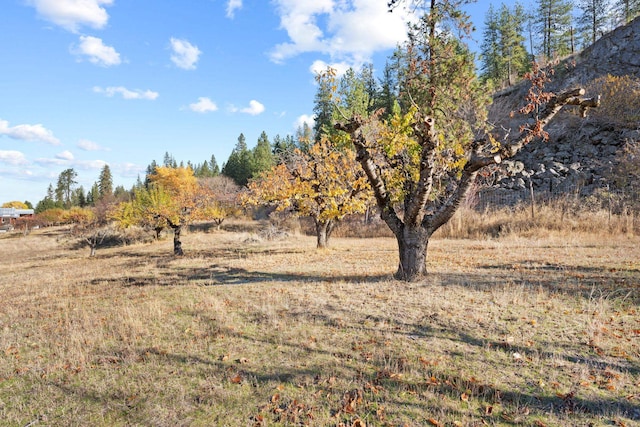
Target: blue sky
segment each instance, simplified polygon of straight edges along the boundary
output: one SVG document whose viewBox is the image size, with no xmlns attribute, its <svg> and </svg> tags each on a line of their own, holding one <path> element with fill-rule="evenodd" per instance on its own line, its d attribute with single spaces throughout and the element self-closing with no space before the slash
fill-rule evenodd
<svg viewBox="0 0 640 427">
<path fill-rule="evenodd" d="M 385 0 L 192 0 L 184 1 L 132 0 L 4 0 L 0 9 L 0 50 L 3 59 L 0 68 L 0 203 L 16 200 L 36 203 L 44 197 L 49 183 L 55 186 L 59 173 L 70 167 L 78 173 L 78 183 L 88 190 L 108 163 L 116 184 L 130 188 L 152 160 L 161 162 L 166 151 L 180 161 L 199 163 L 214 155 L 221 167 L 243 132 L 251 148 L 263 130 L 270 136 L 292 134 L 303 121 L 310 121 L 315 91 L 314 72 L 329 65 L 342 69 L 371 61 L 379 71 L 396 44 L 405 39 L 407 14 L 401 10 L 388 14 Z M 478 28 L 474 37 L 479 39 L 488 2 L 481 1 L 467 8 Z"/>
</svg>

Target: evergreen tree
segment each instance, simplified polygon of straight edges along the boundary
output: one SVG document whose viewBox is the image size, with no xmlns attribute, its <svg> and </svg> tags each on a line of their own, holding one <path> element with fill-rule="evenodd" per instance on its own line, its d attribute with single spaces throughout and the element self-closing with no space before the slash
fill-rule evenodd
<svg viewBox="0 0 640 427">
<path fill-rule="evenodd" d="M 272 153 L 272 148 L 267 135 L 263 130 L 260 136 L 255 147 L 252 151 L 251 174 L 251 178 L 256 177 L 263 172 L 271 169 L 274 165 L 274 161 Z"/>
<path fill-rule="evenodd" d="M 174 157 L 167 152 L 166 151 L 164 157 L 163 161 L 163 165 L 164 167 L 175 168 L 177 167 L 177 163 Z"/>
<path fill-rule="evenodd" d="M 318 141 L 317 136 L 312 128 L 311 128 L 305 121 L 302 126 L 298 127 L 296 131 L 296 137 L 297 145 L 302 151 L 306 151 L 313 143 Z"/>
<path fill-rule="evenodd" d="M 485 26 L 481 48 L 482 77 L 486 80 L 490 80 L 498 82 L 502 80 L 503 76 L 503 66 L 500 46 L 499 19 L 497 14 L 492 4 L 490 4 L 485 17 Z"/>
<path fill-rule="evenodd" d="M 197 177 L 210 177 L 211 175 L 211 170 L 210 170 L 208 162 L 205 160 L 201 165 L 197 165 L 195 168 L 191 167 L 194 171 L 194 175 Z"/>
<path fill-rule="evenodd" d="M 236 144 L 222 170 L 223 174 L 233 179 L 239 186 L 245 186 L 252 175 L 251 167 L 252 159 L 252 153 L 247 148 L 245 136 L 241 133 Z"/>
<path fill-rule="evenodd" d="M 109 197 L 113 195 L 113 180 L 109 165 L 105 164 L 100 173 L 98 181 L 99 199 L 103 199 Z M 94 202 L 96 201 L 94 198 Z"/>
<path fill-rule="evenodd" d="M 95 205 L 100 199 L 100 195 L 99 184 L 96 182 L 89 191 L 87 195 L 87 203 L 90 205 L 95 206 Z"/>
<path fill-rule="evenodd" d="M 34 212 L 37 214 L 45 211 L 50 209 L 59 208 L 63 206 L 55 201 L 55 193 L 52 184 L 49 184 L 47 191 L 47 195 L 41 200 L 37 203 Z"/>
<path fill-rule="evenodd" d="M 77 183 L 76 179 L 77 177 L 77 173 L 74 169 L 70 168 L 60 173 L 58 178 L 57 185 L 55 190 L 56 202 L 60 204 L 67 209 L 72 206 L 72 197 L 74 188 Z"/>
<path fill-rule="evenodd" d="M 332 96 L 333 89 L 329 83 L 324 79 L 317 79 L 318 85 L 314 100 L 314 107 L 313 109 L 315 122 L 314 124 L 313 131 L 316 141 L 319 141 L 322 135 L 333 133 L 333 120 L 334 108 Z M 335 75 L 335 70 L 328 68 L 327 72 L 331 73 Z"/>
<path fill-rule="evenodd" d="M 367 112 L 367 116 L 372 113 L 376 110 L 376 98 L 379 92 L 379 87 L 374 74 L 374 69 L 372 63 L 368 63 L 361 68 L 359 76 L 364 86 L 364 90 L 366 94 L 366 100 L 368 101 L 366 107 Z"/>
<path fill-rule="evenodd" d="M 626 24 L 632 21 L 636 16 L 640 15 L 640 0 L 616 0 L 615 7 L 619 10 L 618 14 L 622 19 L 623 23 Z"/>
<path fill-rule="evenodd" d="M 524 45 L 523 27 L 526 20 L 526 16 L 522 4 L 516 3 L 512 11 L 507 5 L 502 4 L 498 13 L 491 5 L 485 18 L 485 29 L 482 46 L 482 75 L 485 80 L 490 80 L 501 86 L 514 84 L 514 77 L 522 76 L 529 68 L 529 56 Z"/>
<path fill-rule="evenodd" d="M 83 207 L 87 206 L 87 199 L 83 186 L 74 189 L 72 193 L 71 202 L 71 206 L 79 207 Z"/>
<path fill-rule="evenodd" d="M 298 148 L 296 143 L 292 135 L 286 135 L 283 139 L 280 135 L 276 135 L 273 141 L 272 154 L 274 159 L 274 163 L 277 164 L 288 163 L 291 158 L 294 149 Z"/>
<path fill-rule="evenodd" d="M 502 51 L 502 55 L 505 65 L 508 85 L 514 84 L 513 77 L 521 77 L 529 68 L 529 56 L 524 45 L 524 38 L 523 34 L 526 15 L 524 8 L 520 3 L 516 3 L 512 11 L 508 6 L 504 4 L 500 7 L 499 18 L 500 44 Z"/>
<path fill-rule="evenodd" d="M 398 69 L 396 65 L 388 60 L 387 60 L 379 86 L 379 90 L 374 99 L 375 110 L 382 108 L 384 111 L 381 118 L 386 119 L 392 116 L 395 112 L 399 111 L 399 105 L 397 99 L 399 94 L 398 89 Z"/>
<path fill-rule="evenodd" d="M 156 169 L 158 166 L 157 162 L 153 159 L 150 164 L 147 166 L 146 171 L 144 183 L 145 188 L 148 188 L 150 181 L 150 177 L 154 174 L 155 174 Z"/>
<path fill-rule="evenodd" d="M 114 198 L 118 201 L 129 201 L 131 198 L 132 194 L 133 193 L 128 191 L 121 185 L 119 185 L 114 188 L 113 194 Z"/>
<path fill-rule="evenodd" d="M 572 4 L 570 0 L 537 0 L 537 20 L 538 28 L 542 36 L 542 53 L 547 59 L 551 59 L 557 56 L 560 57 L 568 54 L 572 52 L 573 43 L 572 10 Z"/>
<path fill-rule="evenodd" d="M 341 117 L 342 113 L 348 117 L 354 114 L 358 114 L 364 117 L 368 117 L 372 103 L 367 89 L 366 82 L 368 72 L 364 71 L 358 74 L 350 67 L 345 74 L 339 79 L 338 92 L 339 101 L 342 107 L 340 112 L 334 109 L 332 122 L 343 118 Z M 332 127 L 331 133 L 335 133 Z"/>
<path fill-rule="evenodd" d="M 577 6 L 581 12 L 577 20 L 578 30 L 584 37 L 584 45 L 587 46 L 593 43 L 606 32 L 609 19 L 609 0 L 578 0 Z"/>
<path fill-rule="evenodd" d="M 219 176 L 220 172 L 220 168 L 218 164 L 214 155 L 212 154 L 209 164 L 211 172 L 211 177 Z"/>
</svg>

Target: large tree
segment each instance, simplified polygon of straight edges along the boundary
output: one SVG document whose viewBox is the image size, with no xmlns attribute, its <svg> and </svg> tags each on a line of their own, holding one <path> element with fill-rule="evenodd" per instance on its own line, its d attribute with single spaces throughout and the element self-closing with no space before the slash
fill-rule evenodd
<svg viewBox="0 0 640 427">
<path fill-rule="evenodd" d="M 102 169 L 99 176 L 98 181 L 99 199 L 109 198 L 109 197 L 113 196 L 113 179 L 111 171 L 109 165 L 105 164 Z"/>
<path fill-rule="evenodd" d="M 383 219 L 395 235 L 399 250 L 399 262 L 396 278 L 407 281 L 419 279 L 426 274 L 426 260 L 428 241 L 435 231 L 450 220 L 466 196 L 480 170 L 512 156 L 537 137 L 543 136 L 543 128 L 565 104 L 581 105 L 582 110 L 596 102 L 581 98 L 582 91 L 577 90 L 555 95 L 545 93 L 543 89 L 547 77 L 543 71 L 535 68 L 529 76 L 533 84 L 523 113 L 533 114 L 532 125 L 522 128 L 522 133 L 516 139 L 499 142 L 483 128 L 486 99 L 473 71 L 473 59 L 450 27 L 444 24 L 455 24 L 458 29 L 469 29 L 468 21 L 459 8 L 460 2 L 431 0 L 425 10 L 419 26 L 412 29 L 407 47 L 408 68 L 402 90 L 404 97 L 410 101 L 410 108 L 386 121 L 379 121 L 374 114 L 368 119 L 358 115 L 347 117 L 335 126 L 349 135 L 357 153 L 356 157 L 367 176 Z"/>
<path fill-rule="evenodd" d="M 72 206 L 74 190 L 77 183 L 76 179 L 77 177 L 77 172 L 72 168 L 68 168 L 59 174 L 55 191 L 56 202 L 65 207 L 65 208 L 69 208 Z"/>
</svg>

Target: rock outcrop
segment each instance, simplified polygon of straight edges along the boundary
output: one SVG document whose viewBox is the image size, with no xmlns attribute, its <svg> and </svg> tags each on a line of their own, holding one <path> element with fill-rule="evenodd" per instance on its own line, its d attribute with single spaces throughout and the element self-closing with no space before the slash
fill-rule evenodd
<svg viewBox="0 0 640 427">
<path fill-rule="evenodd" d="M 527 197 L 531 185 L 536 192 L 554 195 L 569 193 L 587 195 L 608 185 L 608 176 L 616 161 L 616 157 L 626 143 L 640 142 L 640 123 L 620 123 L 610 120 L 583 118 L 568 110 L 558 115 L 546 129 L 549 133 L 549 141 L 527 145 L 515 158 L 504 162 L 501 173 L 492 189 L 484 193 L 501 195 L 501 199 L 512 201 Z M 627 25 L 616 29 L 579 54 L 565 60 L 556 67 L 556 73 L 547 88 L 554 92 L 578 86 L 584 87 L 594 80 L 608 75 L 633 77 L 640 82 L 640 16 Z M 502 129 L 511 129 L 512 134 L 518 133 L 518 127 L 522 120 L 502 120 L 510 112 L 518 109 L 528 89 L 528 82 L 522 82 L 516 86 L 496 94 L 490 115 Z"/>
</svg>

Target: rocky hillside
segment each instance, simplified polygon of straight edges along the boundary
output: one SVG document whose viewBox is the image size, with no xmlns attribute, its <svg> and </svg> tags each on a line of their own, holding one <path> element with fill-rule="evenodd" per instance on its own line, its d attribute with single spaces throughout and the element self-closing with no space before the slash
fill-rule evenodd
<svg viewBox="0 0 640 427">
<path fill-rule="evenodd" d="M 565 60 L 555 68 L 556 72 L 547 88 L 552 91 L 558 91 L 579 86 L 587 89 L 587 95 L 602 95 L 603 107 L 584 120 L 569 110 L 564 111 L 546 128 L 550 135 L 550 141 L 528 145 L 514 160 L 505 162 L 492 190 L 484 194 L 500 195 L 512 201 L 520 197 L 527 197 L 531 183 L 536 193 L 563 194 L 569 193 L 587 195 L 610 184 L 610 172 L 617 161 L 617 156 L 626 144 L 640 141 L 640 16 L 627 25 L 619 28 L 604 36 L 594 44 L 580 53 Z M 507 119 L 508 113 L 519 108 L 529 87 L 528 82 L 522 82 L 516 86 L 496 94 L 490 115 L 495 123 L 504 129 L 510 129 L 513 135 L 517 134 L 519 122 Z M 603 90 L 602 81 L 609 76 L 628 76 L 632 78 L 625 80 L 635 91 L 626 86 L 620 96 L 609 88 Z"/>
</svg>

